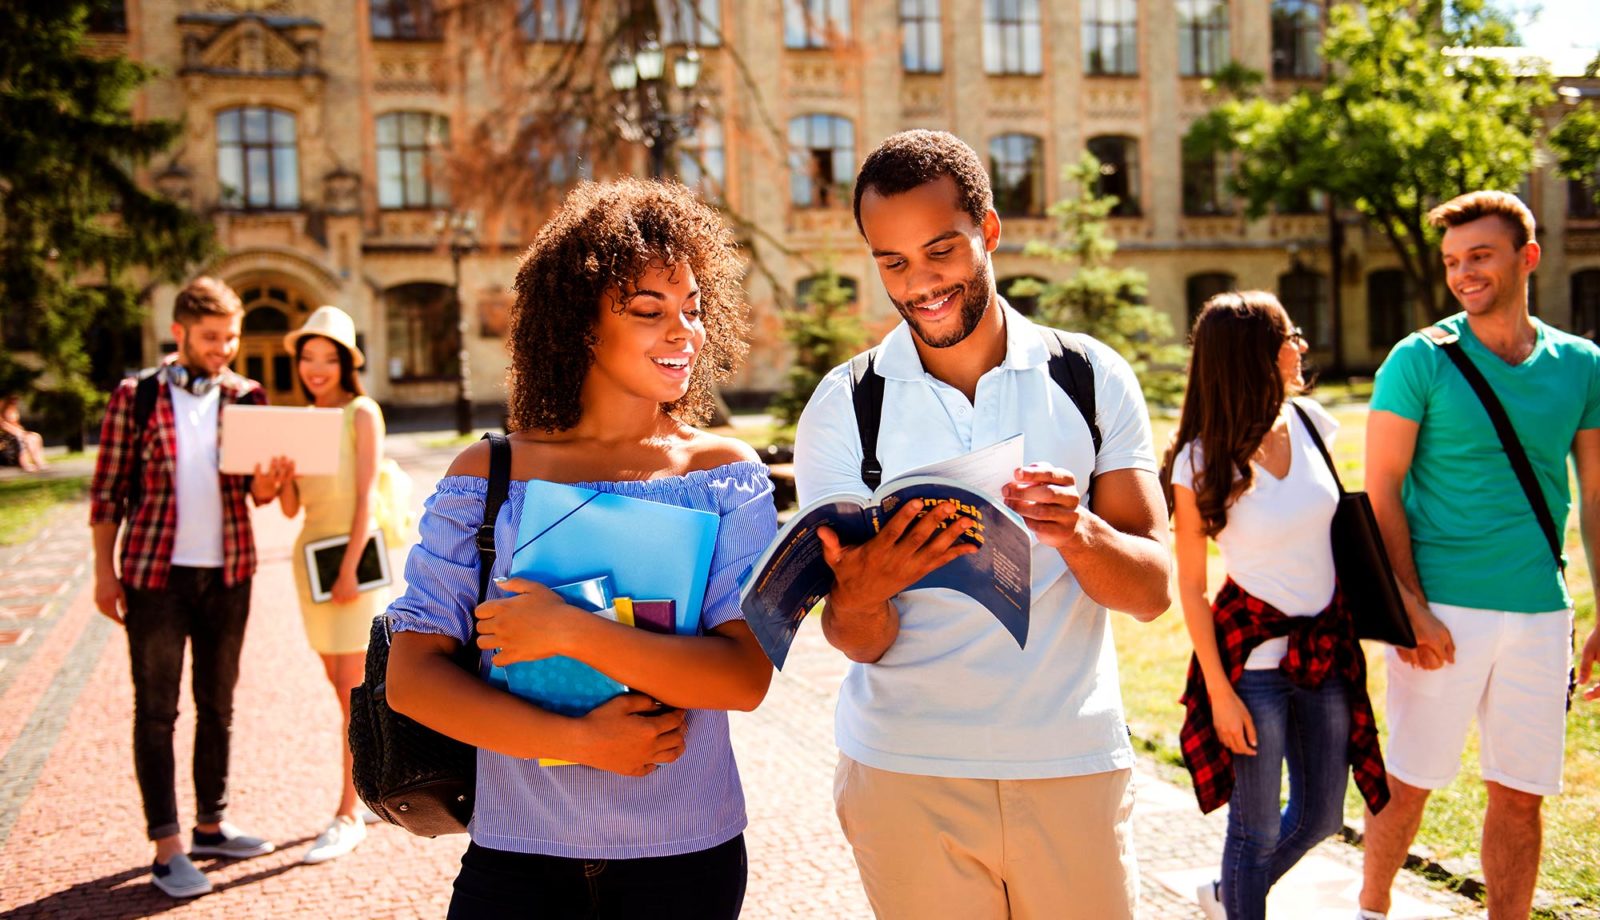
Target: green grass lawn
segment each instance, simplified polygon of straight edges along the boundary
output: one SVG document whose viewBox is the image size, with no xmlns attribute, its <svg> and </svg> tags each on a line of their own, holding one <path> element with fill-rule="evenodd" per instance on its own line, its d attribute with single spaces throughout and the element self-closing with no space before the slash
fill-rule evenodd
<svg viewBox="0 0 1600 920">
<path fill-rule="evenodd" d="M 1600 846 L 1600 704 L 1577 699 L 1569 716 L 1563 794 L 1545 802 L 1545 840 L 1539 885 L 1568 903 L 1579 900 L 1589 907 L 1600 906 L 1600 868 L 1595 858 Z M 1184 713 L 1179 702 L 1191 648 L 1180 610 L 1174 608 L 1154 623 L 1140 624 L 1121 616 L 1113 617 L 1125 705 L 1133 733 L 1162 759 L 1177 763 L 1177 737 Z M 1463 755 L 1462 772 L 1453 784 L 1433 795 L 1416 845 L 1440 858 L 1477 858 L 1486 793 L 1479 777 L 1477 737 L 1473 734 Z M 1347 489 L 1361 487 L 1366 412 L 1362 407 L 1333 408 L 1342 426 L 1332 451 Z M 1569 584 L 1577 605 L 1577 638 L 1581 642 L 1594 624 L 1595 608 L 1592 580 L 1575 523 L 1568 530 Z M 1370 689 L 1383 737 L 1387 738 L 1383 694 L 1386 676 L 1383 655 L 1375 645 L 1368 652 Z M 1158 418 L 1155 431 L 1158 453 L 1165 445 L 1176 423 Z M 1352 784 L 1345 809 L 1352 818 L 1361 815 L 1361 802 Z M 1219 560 L 1213 551 L 1209 583 L 1213 589 L 1223 580 Z"/>
<path fill-rule="evenodd" d="M 87 492 L 89 476 L 76 476 L 53 479 L 18 478 L 0 481 L 0 545 L 14 545 L 30 539 L 38 530 L 50 510 L 60 504 L 78 499 Z"/>
</svg>

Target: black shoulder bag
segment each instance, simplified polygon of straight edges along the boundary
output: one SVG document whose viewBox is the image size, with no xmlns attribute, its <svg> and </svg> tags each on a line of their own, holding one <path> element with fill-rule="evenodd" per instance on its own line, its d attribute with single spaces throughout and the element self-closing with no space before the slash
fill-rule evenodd
<svg viewBox="0 0 1600 920">
<path fill-rule="evenodd" d="M 1291 404 L 1326 463 L 1338 487 L 1339 500 L 1331 525 L 1332 550 L 1339 587 L 1353 620 L 1358 638 L 1378 640 L 1402 648 L 1414 648 L 1417 642 L 1398 588 L 1369 497 L 1364 491 L 1350 492 L 1343 485 L 1333 460 L 1310 416 L 1299 404 L 1291 400 Z"/>
<path fill-rule="evenodd" d="M 375 617 L 368 646 L 364 683 L 352 689 L 349 738 L 353 761 L 353 780 L 361 799 L 381 818 L 416 835 L 431 837 L 464 832 L 474 807 L 476 748 L 426 727 L 390 709 L 386 700 L 386 677 L 389 654 L 389 638 L 386 616 Z M 511 451 L 506 436 L 490 433 L 483 436 L 490 441 L 490 471 L 483 518 L 476 539 L 480 563 L 478 603 L 484 602 L 495 558 L 494 523 L 509 490 Z M 477 675 L 481 658 L 475 619 L 468 641 L 453 658 L 461 668 Z"/>
</svg>

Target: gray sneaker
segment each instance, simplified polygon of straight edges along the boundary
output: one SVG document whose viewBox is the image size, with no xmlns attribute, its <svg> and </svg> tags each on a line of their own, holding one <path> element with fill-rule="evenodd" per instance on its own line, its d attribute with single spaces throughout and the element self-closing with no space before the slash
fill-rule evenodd
<svg viewBox="0 0 1600 920">
<path fill-rule="evenodd" d="M 245 834 L 231 823 L 225 821 L 220 823 L 219 832 L 212 833 L 194 829 L 190 855 L 242 859 L 269 854 L 277 848 L 272 842 Z"/>
<path fill-rule="evenodd" d="M 166 865 L 156 862 L 152 863 L 152 883 L 156 888 L 172 898 L 190 898 L 210 893 L 213 889 L 211 882 L 189 859 L 185 854 L 176 854 Z"/>
</svg>

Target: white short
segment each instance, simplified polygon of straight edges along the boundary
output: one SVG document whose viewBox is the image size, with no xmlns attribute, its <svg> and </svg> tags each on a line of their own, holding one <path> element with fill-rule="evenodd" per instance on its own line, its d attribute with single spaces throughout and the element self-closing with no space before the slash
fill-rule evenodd
<svg viewBox="0 0 1600 920">
<path fill-rule="evenodd" d="M 1448 785 L 1457 773 L 1470 722 L 1476 713 L 1480 735 L 1480 763 L 1483 779 L 1530 794 L 1546 796 L 1561 792 L 1567 698 L 1572 652 L 1573 610 L 1531 614 L 1431 604 L 1431 610 L 1452 633 L 1456 661 L 1432 672 L 1403 663 L 1391 647 L 1388 652 L 1386 768 L 1393 777 L 1418 788 L 1437 789 Z"/>
</svg>

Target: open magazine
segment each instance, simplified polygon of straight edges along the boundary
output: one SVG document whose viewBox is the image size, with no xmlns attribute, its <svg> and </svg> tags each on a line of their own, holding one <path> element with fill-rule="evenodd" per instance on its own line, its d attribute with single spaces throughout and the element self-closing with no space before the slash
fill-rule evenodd
<svg viewBox="0 0 1600 920">
<path fill-rule="evenodd" d="M 816 529 L 831 526 L 845 546 L 864 543 L 879 531 L 906 501 L 921 499 L 927 509 L 946 500 L 975 523 L 960 539 L 980 548 L 978 553 L 961 556 L 926 576 L 908 589 L 945 588 L 965 593 L 990 611 L 1022 646 L 1027 638 L 1031 583 L 1031 535 L 1021 517 L 1004 505 L 999 492 L 1023 463 L 1022 435 L 954 458 L 917 468 L 884 483 L 871 495 L 846 493 L 825 496 L 796 512 L 756 563 L 741 595 L 741 607 L 749 627 L 775 666 L 781 670 L 792 641 L 806 615 L 832 590 L 834 578 Z"/>
</svg>

